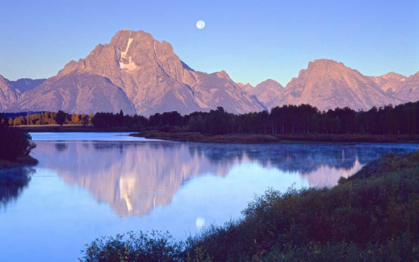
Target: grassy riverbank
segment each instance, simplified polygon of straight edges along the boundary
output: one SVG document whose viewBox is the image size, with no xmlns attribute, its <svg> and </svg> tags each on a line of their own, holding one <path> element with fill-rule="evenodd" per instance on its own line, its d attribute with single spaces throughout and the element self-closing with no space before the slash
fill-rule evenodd
<svg viewBox="0 0 419 262">
<path fill-rule="evenodd" d="M 257 134 L 253 135 L 245 134 L 239 134 L 217 135 L 206 135 L 196 132 L 170 132 L 150 131 L 146 131 L 135 134 L 130 135 L 132 136 L 143 137 L 153 139 L 169 140 L 174 141 L 195 142 L 218 143 L 265 143 L 280 142 L 277 138 L 271 135 L 261 135 Z"/>
<path fill-rule="evenodd" d="M 270 143 L 291 141 L 312 142 L 360 142 L 383 143 L 419 143 L 419 136 L 412 136 L 402 135 L 398 136 L 361 135 L 356 134 L 350 135 L 345 135 L 333 134 L 329 135 L 325 134 L 289 134 L 283 135 L 277 134 L 273 135 L 269 134 L 238 134 L 216 135 L 207 135 L 197 132 L 164 132 L 154 130 L 150 131 L 145 131 L 131 135 L 133 136 L 164 140 L 192 142 L 219 143 Z"/>
<path fill-rule="evenodd" d="M 108 237 L 96 240 L 86 247 L 82 261 L 208 261 L 385 261 L 419 261 L 419 152 L 404 155 L 390 154 L 370 163 L 349 179 L 341 179 L 338 185 L 332 188 L 311 188 L 299 190 L 291 189 L 284 193 L 270 190 L 264 195 L 254 200 L 243 212 L 243 219 L 229 222 L 222 226 L 208 227 L 205 232 L 184 242 L 178 241 L 166 234 L 153 233 L 149 234 L 129 234 L 125 236 Z"/>
<path fill-rule="evenodd" d="M 183 130 L 179 131 L 167 131 L 156 130 L 148 128 L 141 131 L 126 127 L 117 127 L 99 128 L 91 126 L 73 125 L 49 125 L 35 126 L 22 126 L 16 127 L 26 132 L 111 132 L 138 132 L 131 136 L 174 141 L 193 142 L 216 143 L 271 143 L 292 141 L 309 142 L 360 142 L 383 143 L 419 143 L 419 136 L 415 135 L 372 135 L 350 134 L 272 134 L 237 134 L 215 135 L 203 134 L 199 132 L 191 132 Z"/>
</svg>

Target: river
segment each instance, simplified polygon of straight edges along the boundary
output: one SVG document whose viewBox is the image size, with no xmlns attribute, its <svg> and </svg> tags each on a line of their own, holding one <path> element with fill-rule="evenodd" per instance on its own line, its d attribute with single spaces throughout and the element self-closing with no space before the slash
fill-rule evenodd
<svg viewBox="0 0 419 262">
<path fill-rule="evenodd" d="M 231 219 L 240 219 L 242 211 L 250 201 L 270 188 L 284 192 L 290 188 L 334 186 L 341 176 L 347 177 L 360 170 L 362 166 L 386 153 L 395 152 L 402 153 L 418 150 L 418 146 L 411 144 L 326 143 L 251 144 L 253 145 L 189 143 L 153 140 L 142 138 L 131 137 L 126 133 L 32 133 L 37 146 L 32 155 L 40 161 L 36 167 L 24 169 L 32 177 L 28 183 L 16 188 L 0 187 L 0 261 L 77 261 L 85 244 L 101 236 L 140 230 L 146 231 L 155 230 L 169 231 L 175 238 L 182 239 L 195 234 L 212 224 L 222 224 Z"/>
</svg>

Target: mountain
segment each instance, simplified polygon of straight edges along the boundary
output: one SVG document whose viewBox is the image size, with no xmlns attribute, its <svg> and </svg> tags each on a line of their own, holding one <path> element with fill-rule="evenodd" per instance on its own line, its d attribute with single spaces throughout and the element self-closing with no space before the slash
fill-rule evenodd
<svg viewBox="0 0 419 262">
<path fill-rule="evenodd" d="M 44 79 L 36 79 L 36 80 L 25 78 L 27 79 L 20 79 L 16 81 L 10 81 L 2 76 L 0 74 L 0 110 L 3 110 L 13 105 L 19 101 L 21 94 L 27 91 L 35 88 L 41 84 L 46 80 Z"/>
<path fill-rule="evenodd" d="M 392 72 L 382 76 L 376 77 L 371 77 L 372 80 L 385 92 L 387 92 L 393 94 L 399 92 L 404 85 L 407 78 L 406 76 Z"/>
<path fill-rule="evenodd" d="M 367 110 L 375 106 L 380 106 L 388 104 L 396 104 L 401 103 L 401 100 L 390 94 L 383 91 L 371 77 L 365 76 L 356 70 L 347 67 L 343 64 L 332 60 L 320 59 L 309 63 L 308 68 L 300 71 L 299 76 L 291 80 L 287 85 L 283 97 L 277 105 L 292 104 L 309 104 L 322 110 L 333 109 L 339 107 L 349 107 L 355 110 Z"/>
<path fill-rule="evenodd" d="M 274 80 L 270 79 L 269 79 L 262 82 L 248 92 L 252 95 L 256 97 L 266 108 L 270 109 L 280 103 L 280 102 L 283 97 L 285 90 L 283 86 L 279 83 Z"/>
<path fill-rule="evenodd" d="M 0 75 L 0 110 L 4 110 L 5 109 L 9 106 L 17 102 L 20 96 L 21 92 L 12 85 L 9 80 L 5 79 L 4 77 Z"/>
<path fill-rule="evenodd" d="M 220 106 L 233 113 L 243 113 L 253 111 L 259 111 L 263 109 L 253 98 L 233 82 L 225 71 L 218 72 L 211 74 L 195 71 L 188 66 L 174 53 L 171 45 L 165 41 L 161 42 L 154 39 L 151 34 L 141 31 L 122 30 L 116 33 L 109 44 L 99 44 L 86 58 L 69 62 L 56 76 L 51 78 L 32 90 L 23 93 L 19 102 L 8 110 L 16 111 L 27 110 L 51 111 L 64 110 L 68 112 L 93 113 L 98 111 L 117 112 L 121 109 L 130 114 L 137 113 L 144 115 L 150 115 L 158 112 L 177 111 L 183 114 L 199 111 L 208 111 Z"/>
<path fill-rule="evenodd" d="M 239 82 L 238 82 L 235 84 L 241 88 L 243 88 L 246 84 Z"/>
<path fill-rule="evenodd" d="M 405 102 L 414 102 L 419 101 L 419 72 L 415 73 L 417 74 L 412 75 L 405 80 L 403 86 L 397 90 L 397 94 L 396 94 L 398 98 Z"/>
<path fill-rule="evenodd" d="M 55 111 L 62 110 L 68 112 L 84 112 L 88 113 L 99 112 L 116 112 L 122 109 L 126 114 L 135 114 L 135 107 L 127 97 L 123 90 L 113 85 L 107 78 L 97 75 L 82 73 L 72 73 L 62 77 L 54 77 L 47 80 L 41 85 L 33 90 L 23 93 L 18 104 L 10 108 L 14 111 Z"/>
<path fill-rule="evenodd" d="M 0 110 L 9 112 L 32 111 L 54 111 L 63 110 L 67 112 L 87 113 L 104 112 L 118 112 L 122 109 L 127 114 L 139 114 L 147 116 L 157 113 L 176 111 L 185 114 L 197 111 L 208 111 L 220 106 L 229 112 L 238 114 L 259 111 L 288 104 L 310 104 L 322 110 L 333 109 L 337 107 L 349 107 L 356 110 L 367 110 L 374 106 L 379 106 L 419 100 L 419 85 L 418 74 L 407 77 L 393 72 L 380 76 L 364 76 L 359 72 L 333 60 L 321 59 L 310 62 L 307 69 L 301 70 L 297 78 L 293 78 L 285 87 L 270 78 L 254 87 L 249 84 L 235 83 L 224 70 L 210 74 L 193 70 L 175 54 L 172 47 L 168 42 L 155 40 L 151 34 L 141 31 L 121 30 L 114 35 L 108 44 L 99 44 L 83 59 L 68 62 L 57 75 L 46 80 L 20 79 L 14 82 L 0 77 Z"/>
<path fill-rule="evenodd" d="M 32 90 L 43 83 L 47 79 L 35 79 L 23 78 L 15 81 L 10 81 L 11 86 L 12 85 L 22 93 Z"/>
<path fill-rule="evenodd" d="M 415 102 L 419 100 L 419 72 L 409 77 L 399 74 L 392 72 L 385 75 L 377 77 L 371 77 L 383 91 L 391 94 L 396 97 L 403 102 Z"/>
<path fill-rule="evenodd" d="M 242 89 L 244 91 L 249 93 L 255 88 L 249 83 L 245 84 L 239 83 L 238 84 Z"/>
</svg>

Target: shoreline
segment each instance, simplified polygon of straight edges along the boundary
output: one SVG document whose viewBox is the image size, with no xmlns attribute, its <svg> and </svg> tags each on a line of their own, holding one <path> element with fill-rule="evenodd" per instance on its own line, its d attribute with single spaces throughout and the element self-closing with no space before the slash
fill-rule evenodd
<svg viewBox="0 0 419 262">
<path fill-rule="evenodd" d="M 194 132 L 185 131 L 181 132 L 172 132 L 153 130 L 140 131 L 125 127 L 97 128 L 91 126 L 73 125 L 66 125 L 62 126 L 56 125 L 45 125 L 41 126 L 20 126 L 16 127 L 26 132 L 31 133 L 67 132 L 71 133 L 80 132 L 85 133 L 98 132 L 102 133 L 121 132 L 134 132 L 130 136 L 172 141 L 187 142 L 216 143 L 241 143 L 245 144 L 268 143 L 287 143 L 296 142 L 315 143 L 319 142 L 324 143 L 340 143 L 344 142 L 365 143 L 404 143 L 419 144 L 419 135 L 377 135 L 355 134 L 238 134 L 210 135 Z"/>
<path fill-rule="evenodd" d="M 14 162 L 6 160 L 1 159 L 0 162 L 0 170 L 12 168 L 27 167 L 33 166 L 38 164 L 39 162 L 38 160 L 29 155 L 27 156 L 18 158 L 17 161 Z"/>
<path fill-rule="evenodd" d="M 20 126 L 14 127 L 29 133 L 58 132 L 87 132 L 85 133 L 95 132 L 138 132 L 138 130 L 132 130 L 131 128 L 123 127 L 101 128 L 96 128 L 92 126 L 87 126 L 85 127 L 81 125 L 65 125 L 61 126 L 57 125 L 44 125 L 40 126 Z"/>
<path fill-rule="evenodd" d="M 296 134 L 277 135 L 263 134 L 237 134 L 215 135 L 206 135 L 196 132 L 171 132 L 149 131 L 145 131 L 135 134 L 131 134 L 130 136 L 164 140 L 170 141 L 189 142 L 214 143 L 241 143 L 245 144 L 268 143 L 289 143 L 296 142 L 315 143 L 319 142 L 326 143 L 342 143 L 346 142 L 359 143 L 387 143 L 391 144 L 398 143 L 404 143 L 419 144 L 419 136 L 389 136 L 359 135 L 340 135 L 306 134 L 302 135 Z"/>
</svg>

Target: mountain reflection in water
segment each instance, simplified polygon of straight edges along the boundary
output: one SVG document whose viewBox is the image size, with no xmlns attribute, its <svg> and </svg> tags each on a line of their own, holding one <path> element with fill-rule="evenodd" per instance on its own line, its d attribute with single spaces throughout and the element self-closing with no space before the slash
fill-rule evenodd
<svg viewBox="0 0 419 262">
<path fill-rule="evenodd" d="M 363 165 L 377 158 L 384 153 L 397 152 L 401 153 L 412 151 L 412 149 L 388 145 L 350 144 L 264 144 L 256 145 L 181 143 L 173 142 L 111 142 L 71 141 L 49 142 L 37 141 L 36 157 L 40 160 L 39 166 L 54 170 L 66 183 L 87 189 L 95 198 L 99 202 L 104 202 L 109 204 L 116 214 L 120 216 L 140 216 L 150 213 L 157 205 L 165 206 L 170 204 L 174 194 L 181 188 L 183 183 L 195 177 L 203 175 L 211 175 L 225 177 L 234 166 L 249 163 L 254 163 L 268 169 L 277 169 L 283 172 L 295 174 L 307 180 L 310 186 L 334 186 L 341 176 L 348 177 L 361 169 Z"/>
</svg>

